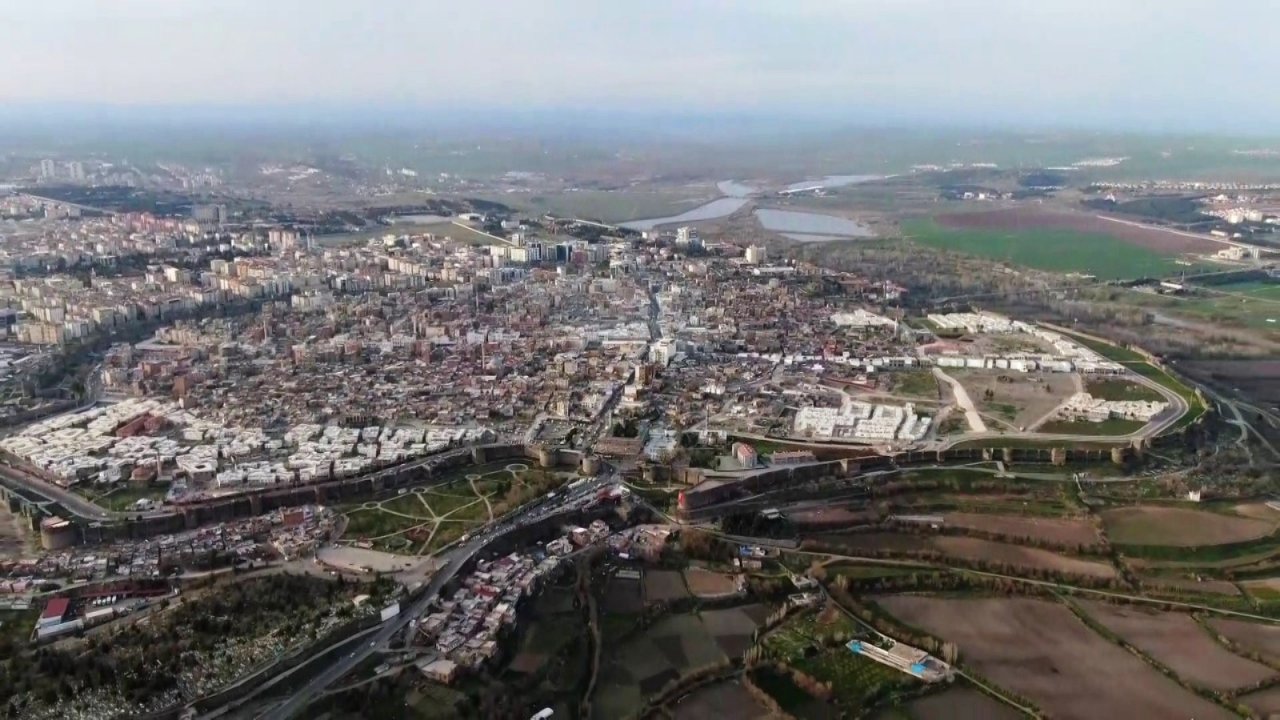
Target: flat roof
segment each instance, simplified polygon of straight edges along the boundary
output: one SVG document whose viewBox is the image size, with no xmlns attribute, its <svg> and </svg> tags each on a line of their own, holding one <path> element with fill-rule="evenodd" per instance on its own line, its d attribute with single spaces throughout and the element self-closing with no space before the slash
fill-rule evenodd
<svg viewBox="0 0 1280 720">
<path fill-rule="evenodd" d="M 65 616 L 69 608 L 69 598 L 57 597 L 50 600 L 46 606 L 41 616 L 41 619 L 58 618 Z"/>
</svg>

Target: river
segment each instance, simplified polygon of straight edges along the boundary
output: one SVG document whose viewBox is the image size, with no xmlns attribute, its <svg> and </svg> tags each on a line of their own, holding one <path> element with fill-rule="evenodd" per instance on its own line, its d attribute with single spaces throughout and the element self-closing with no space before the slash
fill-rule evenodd
<svg viewBox="0 0 1280 720">
<path fill-rule="evenodd" d="M 622 223 L 620 227 L 640 231 L 650 230 L 660 225 L 698 222 L 727 216 L 741 208 L 749 201 L 747 197 L 722 197 L 675 216 L 645 219 Z"/>
<path fill-rule="evenodd" d="M 767 229 L 778 231 L 793 239 L 801 241 L 820 241 L 850 237 L 870 237 L 874 234 L 866 227 L 847 219 L 817 214 L 775 210 L 757 210 L 756 214 Z M 760 192 L 757 188 L 732 180 L 717 182 L 717 190 L 725 196 L 699 206 L 678 215 L 622 222 L 621 227 L 639 231 L 651 230 L 660 225 L 690 223 L 716 219 L 730 215 L 745 206 L 751 195 Z M 837 187 L 884 178 L 878 175 L 832 175 L 819 180 L 789 184 L 788 189 L 815 187 Z M 776 227 L 769 222 L 778 223 Z"/>
<path fill-rule="evenodd" d="M 785 189 L 794 190 L 819 187 L 826 188 L 838 187 L 881 179 L 886 176 L 874 175 L 829 175 L 823 179 L 793 183 Z"/>
<path fill-rule="evenodd" d="M 753 212 L 764 228 L 778 232 L 791 239 L 803 242 L 816 242 L 850 238 L 861 238 L 874 237 L 874 233 L 867 227 L 853 220 L 841 217 L 806 212 L 772 209 L 759 209 Z"/>
</svg>

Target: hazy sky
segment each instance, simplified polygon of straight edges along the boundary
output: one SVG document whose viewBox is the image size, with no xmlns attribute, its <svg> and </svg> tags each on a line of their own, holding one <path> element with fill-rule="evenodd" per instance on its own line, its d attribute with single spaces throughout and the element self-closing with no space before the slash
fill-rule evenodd
<svg viewBox="0 0 1280 720">
<path fill-rule="evenodd" d="M 1280 1 L 1264 0 L 448 0 L 0 0 L 0 104 L 81 102 L 131 105 L 300 104 L 648 108 L 678 107 L 689 112 L 825 113 L 865 121 L 912 119 L 1212 128 L 1270 126 L 1280 107 L 1272 82 L 1280 69 L 1274 36 L 1280 26 Z"/>
</svg>

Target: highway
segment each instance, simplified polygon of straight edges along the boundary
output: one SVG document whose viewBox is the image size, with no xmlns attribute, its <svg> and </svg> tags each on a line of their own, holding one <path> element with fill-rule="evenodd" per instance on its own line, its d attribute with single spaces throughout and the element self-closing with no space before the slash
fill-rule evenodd
<svg viewBox="0 0 1280 720">
<path fill-rule="evenodd" d="M 109 511 L 95 504 L 82 496 L 46 481 L 12 465 L 0 459 L 0 482 L 30 495 L 35 495 L 60 504 L 69 512 L 83 519 L 91 521 L 107 521 L 121 517 L 126 514 Z M 146 513 L 129 513 L 133 515 Z"/>
<path fill-rule="evenodd" d="M 443 553 L 446 563 L 429 581 L 421 596 L 392 619 L 386 621 L 368 643 L 362 642 L 356 651 L 340 658 L 277 706 L 258 716 L 265 720 L 287 720 L 300 714 L 312 700 L 375 653 L 383 651 L 408 625 L 410 621 L 419 617 L 447 584 L 484 548 L 510 531 L 528 526 L 554 515 L 579 509 L 584 501 L 590 499 L 604 485 L 612 481 L 612 475 L 604 474 L 562 495 L 551 505 L 543 506 L 544 498 L 489 526 L 463 543 L 456 545 Z"/>
</svg>

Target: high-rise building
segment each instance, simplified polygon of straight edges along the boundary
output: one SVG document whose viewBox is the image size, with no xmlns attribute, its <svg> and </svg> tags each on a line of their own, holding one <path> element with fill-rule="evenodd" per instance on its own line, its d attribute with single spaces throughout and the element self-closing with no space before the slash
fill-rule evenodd
<svg viewBox="0 0 1280 720">
<path fill-rule="evenodd" d="M 676 240 L 676 246 L 683 248 L 702 248 L 702 241 L 695 228 L 687 226 L 682 226 L 677 229 Z"/>
<path fill-rule="evenodd" d="M 44 179 L 51 179 L 56 177 L 56 164 L 54 160 L 50 159 L 42 159 L 40 165 L 40 176 Z"/>
<path fill-rule="evenodd" d="M 750 246 L 746 249 L 745 258 L 747 263 L 755 265 L 761 265 L 765 263 L 767 259 L 767 255 L 766 248 L 762 246 Z"/>
<path fill-rule="evenodd" d="M 85 172 L 83 164 L 78 161 L 73 161 L 68 164 L 68 173 L 71 180 L 79 182 L 83 182 L 85 179 Z"/>
<path fill-rule="evenodd" d="M 192 216 L 197 222 L 211 224 L 225 224 L 227 214 L 225 205 L 215 204 L 198 204 L 193 206 L 192 211 Z M 297 244 L 297 235 L 296 231 L 285 231 L 292 233 L 292 242 L 290 246 Z"/>
</svg>

